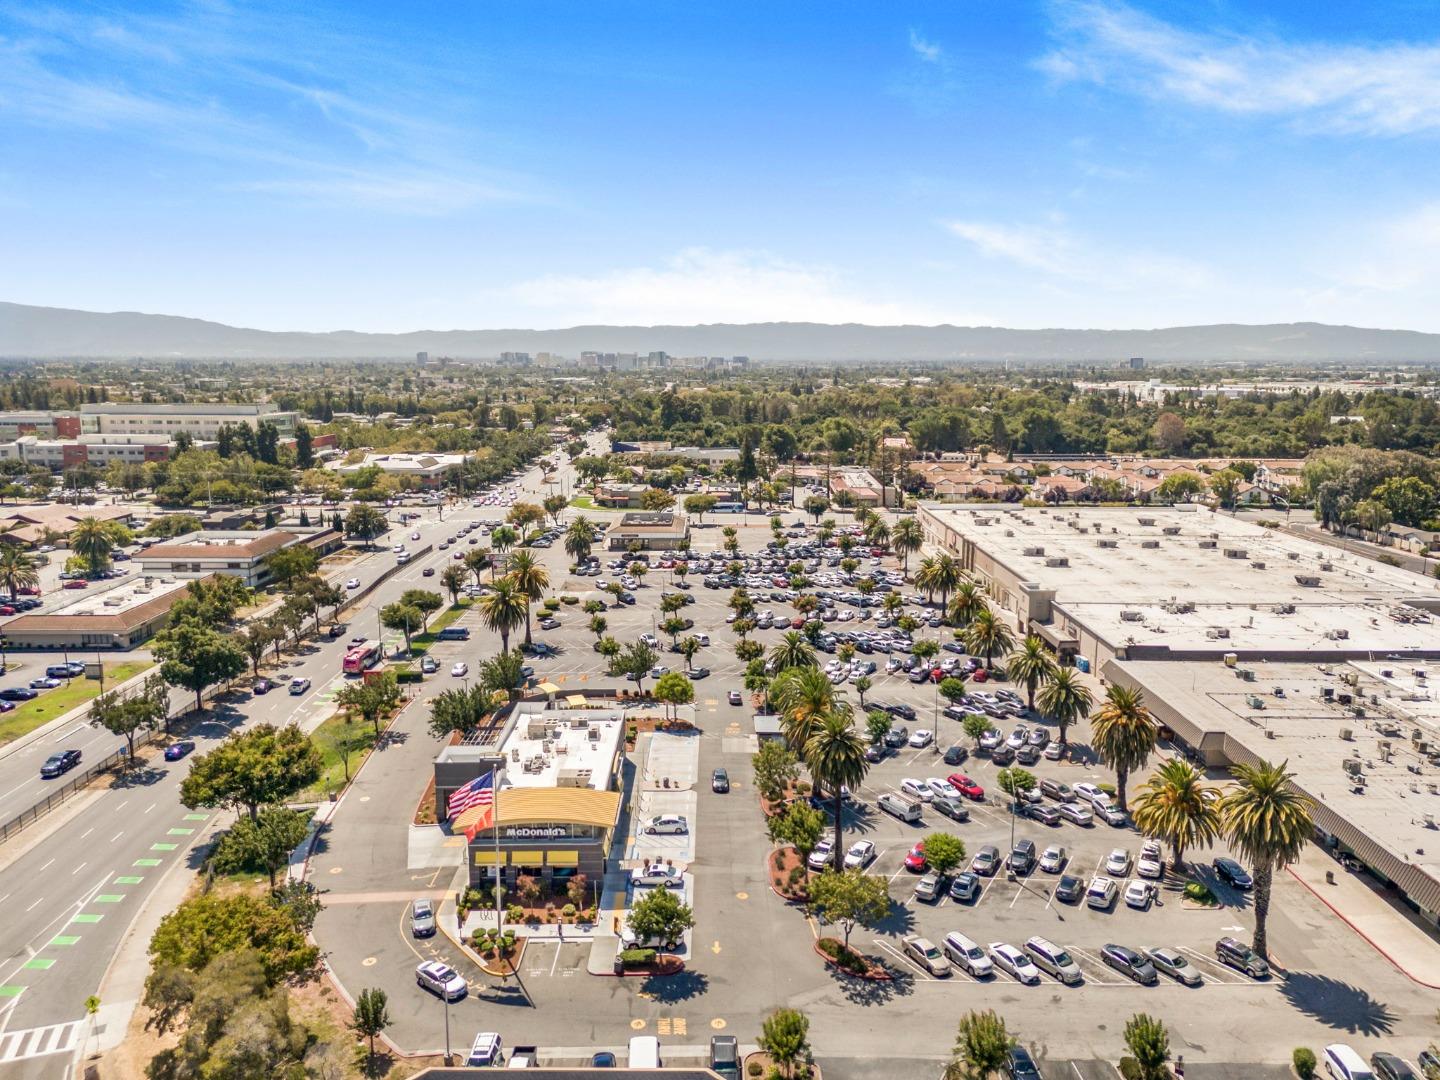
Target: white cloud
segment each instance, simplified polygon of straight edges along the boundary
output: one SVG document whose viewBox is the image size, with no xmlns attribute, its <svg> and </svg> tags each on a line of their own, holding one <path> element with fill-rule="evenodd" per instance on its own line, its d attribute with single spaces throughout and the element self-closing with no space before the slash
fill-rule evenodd
<svg viewBox="0 0 1440 1080">
<path fill-rule="evenodd" d="M 960 322 L 984 323 L 984 317 L 940 312 L 907 302 L 883 300 L 863 295 L 831 269 L 792 262 L 765 252 L 685 248 L 660 266 L 623 268 L 592 275 L 554 274 L 522 282 L 505 289 L 495 300 L 506 303 L 512 319 L 517 305 L 525 310 L 528 324 L 558 326 L 590 323 L 647 325 L 734 322 L 800 321 L 879 324 Z"/>
<path fill-rule="evenodd" d="M 1064 0 L 1055 7 L 1058 47 L 1036 65 L 1059 81 L 1086 81 L 1230 113 L 1287 117 L 1310 130 L 1396 137 L 1440 128 L 1440 44 L 1340 45 L 1290 42 L 1266 35 L 1204 33 L 1183 29 L 1124 5 L 1096 0 Z"/>
<path fill-rule="evenodd" d="M 912 28 L 909 32 L 909 43 L 912 50 L 922 61 L 933 64 L 941 62 L 943 55 L 943 50 L 940 45 L 928 41 Z"/>
<path fill-rule="evenodd" d="M 1208 267 L 1187 258 L 1140 250 L 1110 250 L 1080 236 L 1058 224 L 1011 224 L 957 220 L 944 223 L 949 232 L 972 245 L 984 257 L 1012 263 L 1051 277 L 1086 283 L 1105 290 L 1164 289 L 1200 290 L 1214 284 L 1214 276 Z"/>
</svg>

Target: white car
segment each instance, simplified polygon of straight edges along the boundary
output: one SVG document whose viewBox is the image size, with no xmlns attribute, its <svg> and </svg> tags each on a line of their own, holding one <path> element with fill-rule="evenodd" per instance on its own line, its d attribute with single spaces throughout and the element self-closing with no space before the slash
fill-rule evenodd
<svg viewBox="0 0 1440 1080">
<path fill-rule="evenodd" d="M 923 748 L 930 745 L 934 739 L 934 732 L 928 729 L 920 728 L 913 732 L 908 741 L 908 745 L 913 748 Z"/>
<path fill-rule="evenodd" d="M 940 877 L 937 873 L 926 873 L 917 882 L 914 894 L 916 899 L 927 902 L 935 902 L 943 892 Z"/>
<path fill-rule="evenodd" d="M 411 532 L 410 537 L 411 541 L 419 541 L 421 538 L 421 533 L 417 530 Z"/>
<path fill-rule="evenodd" d="M 1110 797 L 1096 785 L 1088 782 L 1079 782 L 1072 787 L 1075 800 L 1091 804 L 1097 810 L 1110 805 Z"/>
<path fill-rule="evenodd" d="M 289 693 L 295 696 L 302 695 L 311 688 L 311 679 L 297 676 L 290 681 L 289 688 Z"/>
<path fill-rule="evenodd" d="M 452 1001 L 464 997 L 467 991 L 466 980 L 441 961 L 425 961 L 418 965 L 416 972 L 417 985 Z"/>
<path fill-rule="evenodd" d="M 1131 859 L 1129 852 L 1125 849 L 1116 849 L 1112 850 L 1106 858 L 1105 863 L 1105 874 L 1115 877 L 1125 877 L 1129 874 Z"/>
<path fill-rule="evenodd" d="M 904 778 L 900 785 L 900 789 L 903 793 L 928 804 L 933 801 L 934 793 L 926 782 L 913 778 Z"/>
<path fill-rule="evenodd" d="M 683 875 L 681 870 L 676 866 L 659 862 L 654 862 L 631 870 L 630 879 L 632 886 L 662 886 L 680 889 L 683 885 Z"/>
<path fill-rule="evenodd" d="M 816 871 L 821 871 L 831 863 L 834 849 L 834 840 L 826 838 L 821 840 L 808 856 L 807 863 L 810 869 Z"/>
<path fill-rule="evenodd" d="M 358 590 L 361 586 L 360 579 L 353 577 L 346 581 L 345 586 L 347 590 Z"/>
<path fill-rule="evenodd" d="M 954 798 L 957 790 L 945 779 L 934 777 L 930 777 L 924 782 L 935 798 Z"/>
<path fill-rule="evenodd" d="M 1062 846 L 1053 844 L 1046 847 L 1039 860 L 1039 868 L 1042 872 L 1051 873 L 1059 873 L 1064 867 L 1067 857 L 1066 849 Z"/>
<path fill-rule="evenodd" d="M 1147 910 L 1155 899 L 1156 893 L 1155 887 L 1149 883 L 1138 879 L 1130 881 L 1124 892 L 1124 901 L 1127 906 L 1141 910 Z"/>
<path fill-rule="evenodd" d="M 1147 840 L 1143 845 L 1137 860 L 1137 872 L 1140 877 L 1154 879 L 1160 879 L 1164 873 L 1164 863 L 1159 842 L 1154 840 Z"/>
<path fill-rule="evenodd" d="M 1062 759 L 1064 755 L 1064 745 L 1057 741 L 1050 741 L 1046 746 L 1043 752 L 1043 756 L 1048 760 L 1054 761 L 1058 761 Z"/>
<path fill-rule="evenodd" d="M 468 664 L 463 661 L 455 663 L 452 667 L 450 673 L 452 677 L 465 677 L 468 673 Z"/>
<path fill-rule="evenodd" d="M 997 942 L 989 945 L 988 950 L 994 966 L 1007 972 L 1019 982 L 1025 985 L 1040 985 L 1040 975 L 1038 970 L 1030 959 L 1018 948 L 1012 945 Z"/>
<path fill-rule="evenodd" d="M 1116 883 L 1113 879 L 1103 876 L 1095 876 L 1091 881 L 1086 891 L 1085 898 L 1087 906 L 1102 910 L 1108 910 L 1114 903 L 1118 890 Z"/>
<path fill-rule="evenodd" d="M 852 844 L 844 858 L 844 865 L 846 869 L 863 869 L 875 858 L 876 852 L 874 843 L 868 840 L 859 840 Z"/>
<path fill-rule="evenodd" d="M 682 815 L 657 815 L 649 820 L 644 827 L 643 831 L 647 834 L 654 835 L 684 835 L 688 833 L 688 820 Z"/>
</svg>

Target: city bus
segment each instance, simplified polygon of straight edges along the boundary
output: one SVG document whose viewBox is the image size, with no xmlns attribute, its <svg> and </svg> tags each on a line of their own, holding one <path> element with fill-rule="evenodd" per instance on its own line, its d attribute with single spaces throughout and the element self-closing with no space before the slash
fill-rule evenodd
<svg viewBox="0 0 1440 1080">
<path fill-rule="evenodd" d="M 381 658 L 381 643 L 374 641 L 368 641 L 351 648 L 346 652 L 343 661 L 343 672 L 348 675 L 360 675 L 377 664 Z"/>
</svg>

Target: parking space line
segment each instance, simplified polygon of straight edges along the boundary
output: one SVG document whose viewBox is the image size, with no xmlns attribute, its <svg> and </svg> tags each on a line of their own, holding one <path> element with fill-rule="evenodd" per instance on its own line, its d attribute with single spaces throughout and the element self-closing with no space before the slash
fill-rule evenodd
<svg viewBox="0 0 1440 1080">
<path fill-rule="evenodd" d="M 934 982 L 938 980 L 913 961 L 902 951 L 895 948 L 887 942 L 877 938 L 872 940 L 874 944 L 901 961 L 908 968 L 915 970 L 919 976 L 928 981 Z"/>
<path fill-rule="evenodd" d="M 1187 946 L 1179 946 L 1179 950 L 1191 958 L 1196 964 L 1206 981 L 1227 985 L 1245 984 L 1252 981 L 1211 957 Z"/>
</svg>

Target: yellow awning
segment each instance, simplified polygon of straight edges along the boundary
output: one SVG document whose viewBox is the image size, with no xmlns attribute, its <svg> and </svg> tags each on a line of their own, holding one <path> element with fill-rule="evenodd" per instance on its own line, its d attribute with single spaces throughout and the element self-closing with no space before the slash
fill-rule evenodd
<svg viewBox="0 0 1440 1080">
<path fill-rule="evenodd" d="M 498 861 L 504 863 L 503 855 L 497 858 L 497 853 L 491 849 L 473 851 L 473 861 L 475 865 L 481 865 L 492 866 Z"/>
<path fill-rule="evenodd" d="M 505 788 L 497 796 L 497 814 L 499 823 L 504 825 L 527 824 L 581 824 L 603 827 L 613 826 L 618 816 L 621 797 L 619 792 L 598 790 L 590 788 Z"/>
<path fill-rule="evenodd" d="M 543 861 L 543 852 L 536 850 L 517 850 L 509 852 L 511 865 L 530 866 L 540 866 Z"/>
<path fill-rule="evenodd" d="M 547 681 L 539 684 L 537 688 L 540 692 L 548 694 L 560 693 L 560 687 L 552 682 Z"/>
<path fill-rule="evenodd" d="M 579 857 L 579 851 L 552 851 L 547 853 L 546 864 L 552 867 L 578 867 Z"/>
<path fill-rule="evenodd" d="M 566 699 L 566 704 L 572 708 L 585 708 L 588 704 L 588 700 L 584 695 L 576 694 L 571 694 Z"/>
</svg>

